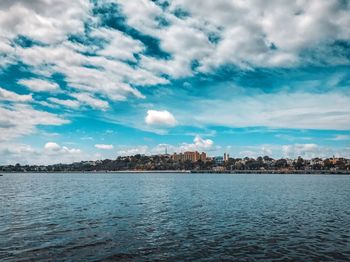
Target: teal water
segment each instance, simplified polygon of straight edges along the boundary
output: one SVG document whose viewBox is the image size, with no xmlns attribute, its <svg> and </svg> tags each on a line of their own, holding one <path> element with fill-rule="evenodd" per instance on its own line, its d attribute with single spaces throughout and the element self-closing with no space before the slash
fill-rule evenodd
<svg viewBox="0 0 350 262">
<path fill-rule="evenodd" d="M 294 175 L 246 175 L 224 174 L 4 174 L 0 179 L 0 261 L 194 261 L 253 261 L 257 260 L 292 261 L 350 261 L 350 176 Z"/>
</svg>

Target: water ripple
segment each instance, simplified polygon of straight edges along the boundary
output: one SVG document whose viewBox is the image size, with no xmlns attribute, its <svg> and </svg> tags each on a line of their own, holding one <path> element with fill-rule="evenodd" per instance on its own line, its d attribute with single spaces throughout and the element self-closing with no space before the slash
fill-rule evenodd
<svg viewBox="0 0 350 262">
<path fill-rule="evenodd" d="M 258 260 L 281 261 L 349 261 L 350 255 L 350 176 L 226 175 L 205 174 L 197 175 L 168 174 L 9 174 L 1 177 L 0 190 L 0 261 L 188 261 L 253 261 Z"/>
</svg>

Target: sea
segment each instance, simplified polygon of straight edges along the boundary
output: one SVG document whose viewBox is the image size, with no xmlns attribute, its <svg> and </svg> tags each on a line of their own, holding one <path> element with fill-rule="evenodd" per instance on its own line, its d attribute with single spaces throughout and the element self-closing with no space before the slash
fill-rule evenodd
<svg viewBox="0 0 350 262">
<path fill-rule="evenodd" d="M 341 175 L 215 174 L 157 173 L 51 173 L 19 174 L 11 173 L 0 176 L 0 261 L 267 261 L 350 261 L 350 176 Z"/>
</svg>

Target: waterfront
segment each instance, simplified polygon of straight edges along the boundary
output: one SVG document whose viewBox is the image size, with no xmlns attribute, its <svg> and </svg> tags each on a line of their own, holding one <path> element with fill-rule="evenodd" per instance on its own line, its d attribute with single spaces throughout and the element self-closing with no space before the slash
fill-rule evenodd
<svg viewBox="0 0 350 262">
<path fill-rule="evenodd" d="M 32 260 L 79 261 L 182 260 L 233 260 L 252 261 L 256 259 L 274 260 L 347 261 L 350 255 L 350 176 L 283 175 L 199 174 L 149 174 L 95 173 L 83 174 L 76 173 L 66 174 L 41 174 L 5 174 L 0 180 L 0 261 Z"/>
</svg>

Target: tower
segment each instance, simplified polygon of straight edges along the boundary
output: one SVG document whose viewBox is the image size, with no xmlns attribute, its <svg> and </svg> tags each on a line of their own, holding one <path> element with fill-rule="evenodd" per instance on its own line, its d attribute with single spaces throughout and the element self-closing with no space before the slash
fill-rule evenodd
<svg viewBox="0 0 350 262">
<path fill-rule="evenodd" d="M 229 154 L 225 152 L 224 155 L 224 159 L 223 157 L 224 162 L 227 162 L 229 159 Z"/>
</svg>

